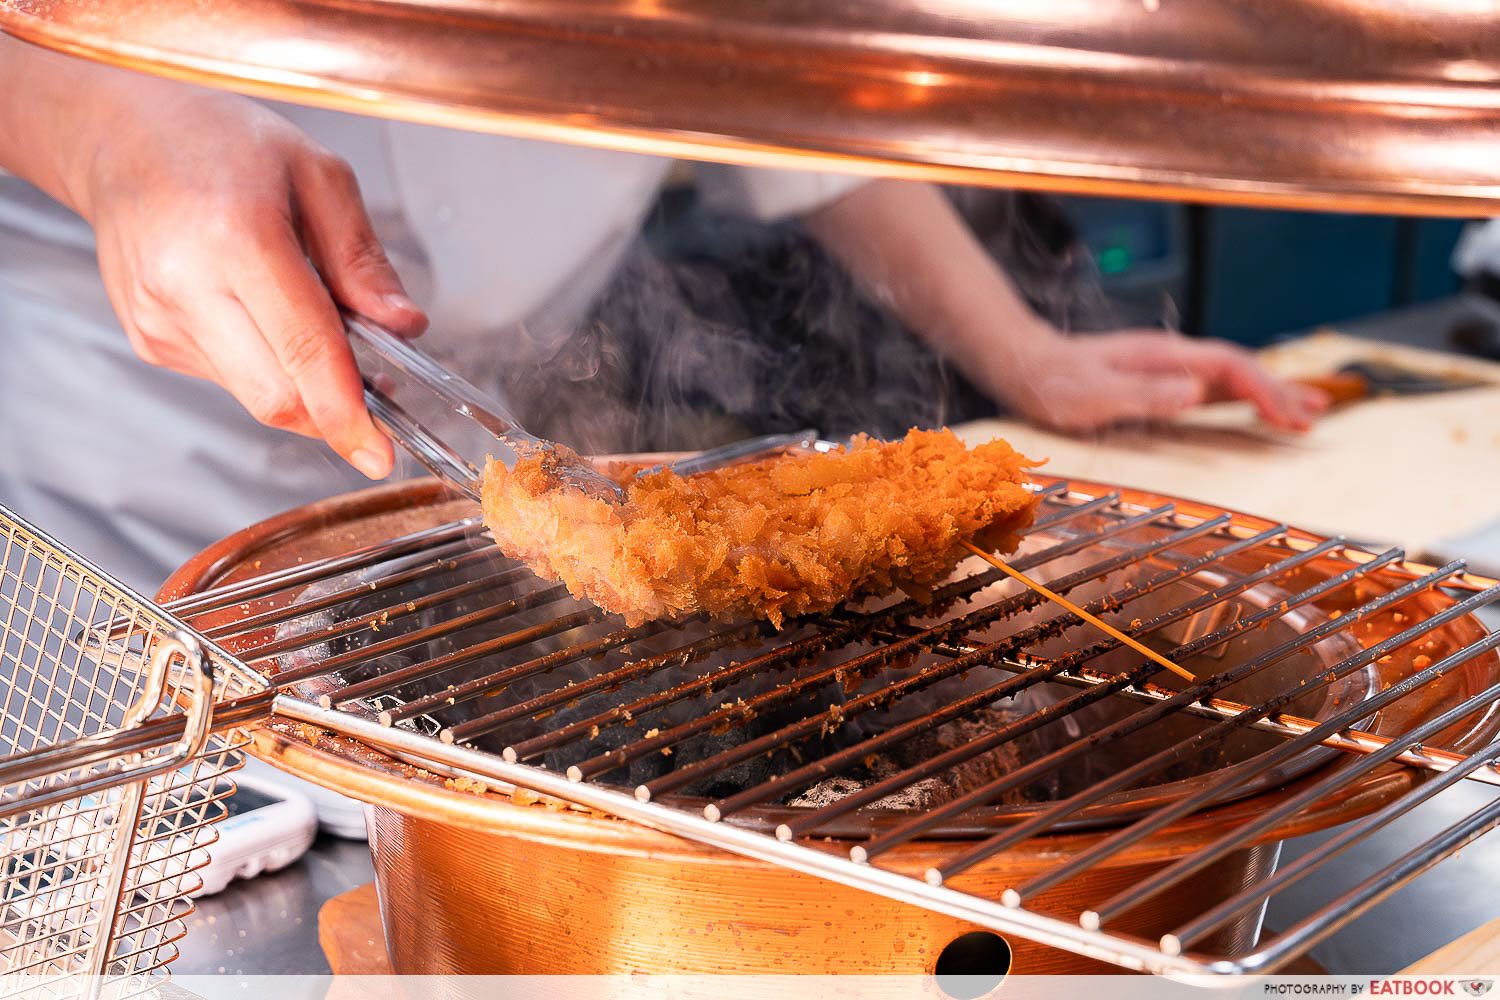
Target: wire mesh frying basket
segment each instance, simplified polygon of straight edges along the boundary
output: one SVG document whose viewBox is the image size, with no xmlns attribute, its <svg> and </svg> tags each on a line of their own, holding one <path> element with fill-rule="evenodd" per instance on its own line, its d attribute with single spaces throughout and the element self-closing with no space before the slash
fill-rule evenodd
<svg viewBox="0 0 1500 1000">
<path fill-rule="evenodd" d="M 213 705 L 261 689 L 264 681 L 171 617 L 0 506 L 0 994 L 87 975 L 97 985 L 122 978 L 152 980 L 175 955 L 190 894 L 202 886 L 199 874 L 233 786 L 226 776 L 242 762 L 243 731 L 212 732 Z M 100 623 L 129 621 L 130 645 L 101 642 Z"/>
</svg>

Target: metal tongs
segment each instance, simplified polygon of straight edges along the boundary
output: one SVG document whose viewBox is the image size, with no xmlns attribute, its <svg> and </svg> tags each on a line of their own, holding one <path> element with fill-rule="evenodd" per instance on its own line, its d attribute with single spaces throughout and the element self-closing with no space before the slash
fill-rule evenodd
<svg viewBox="0 0 1500 1000">
<path fill-rule="evenodd" d="M 469 497 L 479 501 L 485 455 L 477 454 L 478 448 L 499 445 L 497 457 L 504 462 L 526 454 L 549 453 L 557 459 L 555 470 L 562 484 L 611 503 L 624 502 L 623 486 L 602 474 L 594 465 L 567 449 L 527 432 L 505 406 L 368 318 L 344 310 L 344 324 L 352 344 L 371 353 L 390 369 L 384 379 L 365 373 L 364 396 L 372 416 L 425 468 Z M 639 471 L 637 476 L 669 468 L 685 477 L 795 448 L 823 451 L 836 446 L 820 439 L 815 429 L 788 434 L 777 434 L 736 442 L 679 460 Z M 438 402 L 443 418 L 458 418 L 463 426 L 479 430 L 471 455 L 465 455 L 394 398 L 393 392 L 402 381 L 423 389 Z"/>
<path fill-rule="evenodd" d="M 560 456 L 572 454 L 526 431 L 503 406 L 375 322 L 351 312 L 344 312 L 344 323 L 352 343 L 363 345 L 405 377 L 412 380 L 449 405 L 452 413 L 479 426 L 512 455 L 545 452 Z M 394 438 L 431 472 L 478 500 L 482 468 L 438 437 L 393 398 L 370 375 L 364 375 L 364 396 L 372 416 L 387 428 Z M 565 484 L 612 503 L 623 502 L 624 494 L 622 487 L 579 458 L 561 457 L 557 466 L 558 476 Z"/>
</svg>

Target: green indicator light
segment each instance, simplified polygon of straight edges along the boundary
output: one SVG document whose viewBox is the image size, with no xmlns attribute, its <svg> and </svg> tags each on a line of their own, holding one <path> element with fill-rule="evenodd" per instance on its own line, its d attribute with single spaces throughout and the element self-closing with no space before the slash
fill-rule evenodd
<svg viewBox="0 0 1500 1000">
<path fill-rule="evenodd" d="M 1100 271 L 1106 274 L 1117 274 L 1127 270 L 1131 262 L 1131 256 L 1129 250 L 1123 246 L 1113 246 L 1102 250 L 1098 253 L 1097 260 Z"/>
</svg>

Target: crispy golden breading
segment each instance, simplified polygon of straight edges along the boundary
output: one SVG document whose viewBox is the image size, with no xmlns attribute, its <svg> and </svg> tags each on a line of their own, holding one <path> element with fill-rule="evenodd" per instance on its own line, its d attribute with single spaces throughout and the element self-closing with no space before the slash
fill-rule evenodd
<svg viewBox="0 0 1500 1000">
<path fill-rule="evenodd" d="M 970 450 L 947 430 L 911 432 L 901 441 L 885 443 L 862 437 L 835 453 L 783 456 L 685 478 L 666 471 L 629 481 L 625 504 L 613 505 L 558 486 L 547 455 L 524 456 L 511 471 L 492 459 L 483 486 L 483 517 L 502 549 L 546 577 L 563 581 L 571 592 L 623 617 L 632 624 L 704 613 L 720 618 L 763 617 L 780 624 L 785 617 L 825 610 L 854 595 L 931 585 L 948 574 L 965 554 L 958 544 L 971 539 L 993 550 L 1011 551 L 1033 515 L 1034 499 L 1023 483 L 1031 462 L 999 439 Z"/>
</svg>

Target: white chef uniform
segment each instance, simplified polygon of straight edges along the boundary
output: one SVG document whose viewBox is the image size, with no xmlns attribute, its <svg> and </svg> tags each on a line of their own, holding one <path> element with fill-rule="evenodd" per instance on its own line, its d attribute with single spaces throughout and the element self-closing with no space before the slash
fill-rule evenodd
<svg viewBox="0 0 1500 1000">
<path fill-rule="evenodd" d="M 223 535 L 282 510 L 366 484 L 323 444 L 258 425 L 218 386 L 150 367 L 134 357 L 98 277 L 91 232 L 82 221 L 18 179 L 0 175 L 0 501 L 148 593 L 190 554 Z M 422 347 L 483 386 L 492 386 L 506 362 L 505 338 L 518 327 L 563 330 L 582 319 L 636 232 L 671 163 L 659 158 L 452 131 L 284 106 L 279 110 L 354 165 L 375 225 L 412 294 L 433 319 Z M 860 182 L 854 178 L 816 173 L 699 166 L 697 178 L 709 203 L 763 218 L 800 214 L 838 197 Z"/>
</svg>

